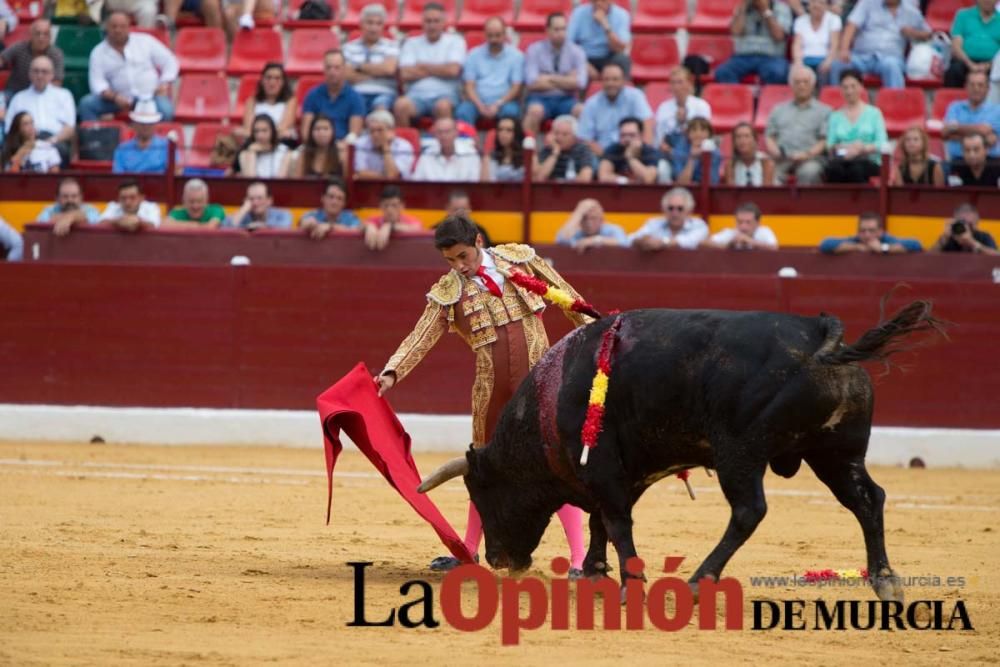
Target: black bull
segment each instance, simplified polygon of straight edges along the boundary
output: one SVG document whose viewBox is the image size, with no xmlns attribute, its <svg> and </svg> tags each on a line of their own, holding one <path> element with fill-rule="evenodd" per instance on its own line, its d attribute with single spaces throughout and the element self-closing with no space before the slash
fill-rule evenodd
<svg viewBox="0 0 1000 667">
<path fill-rule="evenodd" d="M 572 332 L 549 350 L 524 381 L 505 408 L 489 444 L 443 466 L 420 486 L 423 492 L 461 474 L 485 526 L 486 560 L 495 568 L 526 569 L 554 511 L 567 502 L 589 511 L 590 546 L 583 567 L 588 577 L 607 573 L 606 549 L 609 539 L 618 553 L 620 572 L 625 573 L 625 560 L 636 555 L 630 510 L 647 488 L 661 478 L 694 466 L 715 469 L 732 514 L 722 539 L 690 578 L 693 587 L 703 576 L 717 579 L 736 550 L 749 538 L 766 513 L 763 479 L 767 465 L 780 476 L 793 477 L 804 460 L 861 524 L 867 551 L 867 567 L 879 598 L 903 600 L 885 550 L 883 522 L 884 491 L 871 478 L 864 464 L 873 413 L 873 391 L 868 373 L 855 362 L 886 359 L 910 333 L 939 328 L 929 303 L 917 300 L 849 346 L 842 341 L 843 328 L 839 319 L 756 312 L 644 310 L 624 312 L 613 357 L 603 430 L 586 466 L 580 466 L 581 434 L 602 335 L 614 319 L 609 317 Z"/>
</svg>

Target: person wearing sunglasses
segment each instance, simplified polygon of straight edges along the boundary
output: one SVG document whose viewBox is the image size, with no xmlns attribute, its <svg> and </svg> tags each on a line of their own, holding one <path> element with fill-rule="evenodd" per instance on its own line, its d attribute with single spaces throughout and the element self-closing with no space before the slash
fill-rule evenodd
<svg viewBox="0 0 1000 667">
<path fill-rule="evenodd" d="M 694 208 L 694 197 L 686 188 L 676 187 L 668 191 L 661 200 L 663 216 L 651 218 L 638 230 L 629 236 L 629 245 L 643 251 L 657 251 L 669 248 L 693 250 L 709 237 L 709 228 L 703 220 L 690 215 Z"/>
</svg>

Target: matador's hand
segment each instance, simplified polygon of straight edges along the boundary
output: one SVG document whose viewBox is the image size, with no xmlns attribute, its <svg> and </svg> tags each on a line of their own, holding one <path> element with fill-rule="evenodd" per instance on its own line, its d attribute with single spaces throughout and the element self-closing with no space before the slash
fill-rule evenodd
<svg viewBox="0 0 1000 667">
<path fill-rule="evenodd" d="M 374 376 L 373 379 L 378 389 L 378 396 L 382 396 L 387 391 L 395 385 L 395 375 L 392 373 L 385 374 Z"/>
</svg>

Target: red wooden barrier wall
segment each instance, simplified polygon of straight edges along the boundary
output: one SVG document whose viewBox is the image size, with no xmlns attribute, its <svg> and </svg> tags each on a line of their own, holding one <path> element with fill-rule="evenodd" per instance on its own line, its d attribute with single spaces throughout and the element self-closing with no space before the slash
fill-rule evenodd
<svg viewBox="0 0 1000 667">
<path fill-rule="evenodd" d="M 420 315 L 426 290 L 441 273 L 439 268 L 311 267 L 266 266 L 222 267 L 26 263 L 21 265 L 0 265 L 0 292 L 5 296 L 0 328 L 0 402 L 129 406 L 177 406 L 310 409 L 316 395 L 362 359 L 375 369 L 381 365 Z M 995 346 L 1000 337 L 1000 284 L 911 279 L 911 289 L 892 299 L 894 308 L 911 298 L 934 298 L 938 315 L 956 323 L 949 341 L 898 358 L 912 369 L 876 379 L 877 424 L 1000 428 L 1000 379 Z M 812 314 L 824 311 L 842 317 L 850 340 L 877 321 L 879 298 L 897 282 L 887 278 L 801 278 L 784 281 L 770 275 L 685 275 L 566 271 L 573 283 L 601 309 L 651 307 L 766 309 Z M 421 367 L 389 395 L 396 409 L 404 412 L 463 413 L 468 411 L 473 359 L 456 336 L 446 336 Z M 551 310 L 545 316 L 553 340 L 569 329 L 562 315 Z"/>
</svg>

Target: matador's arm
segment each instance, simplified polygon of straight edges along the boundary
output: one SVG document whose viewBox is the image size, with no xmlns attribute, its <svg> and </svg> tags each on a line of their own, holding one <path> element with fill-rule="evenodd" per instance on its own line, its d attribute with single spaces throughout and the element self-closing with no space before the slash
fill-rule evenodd
<svg viewBox="0 0 1000 667">
<path fill-rule="evenodd" d="M 437 342 L 448 327 L 446 307 L 429 300 L 427 305 L 414 329 L 402 342 L 394 354 L 389 359 L 381 374 L 393 373 L 397 383 L 406 377 L 420 362 Z"/>
</svg>

